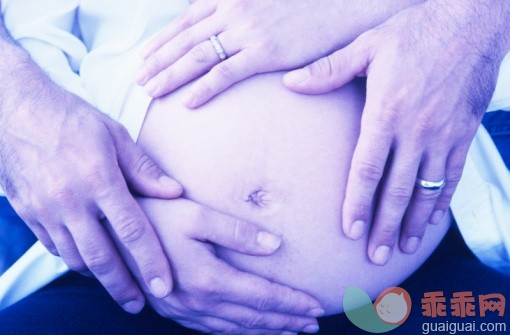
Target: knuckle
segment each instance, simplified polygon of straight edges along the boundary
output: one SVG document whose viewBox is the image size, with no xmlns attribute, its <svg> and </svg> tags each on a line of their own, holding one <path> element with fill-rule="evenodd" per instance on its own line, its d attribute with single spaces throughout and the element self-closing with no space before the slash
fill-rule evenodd
<svg viewBox="0 0 510 335">
<path fill-rule="evenodd" d="M 88 268 L 95 274 L 100 276 L 101 275 L 106 274 L 111 271 L 112 257 L 107 253 L 100 250 L 96 250 L 84 255 L 84 261 Z"/>
<path fill-rule="evenodd" d="M 433 119 L 428 116 L 422 116 L 415 124 L 414 128 L 412 132 L 415 138 L 419 139 L 420 140 L 426 139 L 432 135 L 434 130 Z"/>
<path fill-rule="evenodd" d="M 191 49 L 190 54 L 191 58 L 197 63 L 205 63 L 208 61 L 207 52 L 204 44 L 200 44 L 195 47 Z"/>
<path fill-rule="evenodd" d="M 178 22 L 178 27 L 179 25 L 180 29 L 186 29 L 192 26 L 194 21 L 192 7 L 187 7 L 184 12 L 180 15 Z"/>
<path fill-rule="evenodd" d="M 408 187 L 393 185 L 388 188 L 385 193 L 389 200 L 390 201 L 395 204 L 402 205 L 406 205 L 408 204 L 413 192 L 413 189 Z"/>
<path fill-rule="evenodd" d="M 379 182 L 381 179 L 383 175 L 384 171 L 383 172 L 384 167 L 380 165 L 374 163 L 368 162 L 361 162 L 356 166 L 357 173 L 359 177 L 362 181 L 375 182 Z"/>
<path fill-rule="evenodd" d="M 144 154 L 140 156 L 139 156 L 134 164 L 135 164 L 136 170 L 139 174 L 147 174 L 151 176 L 156 178 L 160 177 L 163 173 L 162 172 L 158 166 L 150 157 L 145 154 Z"/>
<path fill-rule="evenodd" d="M 199 80 L 194 87 L 196 91 L 195 90 L 195 95 L 198 96 L 206 97 L 210 97 L 214 95 L 214 91 L 210 83 L 206 82 L 204 81 L 206 80 Z M 218 65 L 211 70 L 211 73 L 217 71 L 217 70 Z"/>
<path fill-rule="evenodd" d="M 195 37 L 193 32 L 191 29 L 187 29 L 183 31 L 179 34 L 178 40 L 178 44 L 181 49 L 187 49 L 191 47 L 191 46 L 195 44 Z"/>
<path fill-rule="evenodd" d="M 199 299 L 196 299 L 190 296 L 186 296 L 181 298 L 181 302 L 185 307 L 188 311 L 197 312 L 201 312 L 206 310 L 207 306 L 205 302 Z"/>
<path fill-rule="evenodd" d="M 243 326 L 249 329 L 254 329 L 265 328 L 264 318 L 262 313 L 252 313 L 244 320 L 243 321 Z"/>
<path fill-rule="evenodd" d="M 145 233 L 146 228 L 144 224 L 143 224 L 136 218 L 126 214 L 124 214 L 116 220 L 116 228 L 118 236 L 120 240 L 124 245 L 128 245 L 140 240 Z"/>
<path fill-rule="evenodd" d="M 451 195 L 441 195 L 437 200 L 435 207 L 435 209 L 440 209 L 445 210 L 449 208 L 452 197 Z"/>
<path fill-rule="evenodd" d="M 398 236 L 398 225 L 389 223 L 391 224 L 389 224 L 379 228 L 376 234 L 377 234 L 376 238 L 379 244 L 384 245 L 393 246 Z"/>
<path fill-rule="evenodd" d="M 54 182 L 49 186 L 48 193 L 51 199 L 56 202 L 60 204 L 67 204 L 70 200 L 74 193 L 71 185 L 69 185 L 67 181 L 63 179 L 62 181 L 58 182 Z M 40 203 L 37 209 L 39 213 L 46 211 L 41 207 L 42 203 Z"/>
<path fill-rule="evenodd" d="M 99 187 L 103 187 L 106 185 L 110 184 L 109 175 L 105 167 L 106 165 L 101 159 L 97 159 L 87 165 L 84 173 L 85 175 L 84 180 L 87 184 L 97 188 Z"/>
<path fill-rule="evenodd" d="M 225 81 L 229 81 L 233 80 L 234 76 L 231 67 L 226 63 L 220 63 L 220 64 L 216 66 L 216 72 L 221 79 Z"/>
<path fill-rule="evenodd" d="M 279 289 L 273 284 L 272 283 L 272 288 L 273 294 L 269 294 L 262 296 L 259 297 L 257 302 L 256 305 L 258 310 L 263 311 L 268 311 L 276 309 L 274 308 L 280 305 L 277 297 L 280 296 L 273 291 Z"/>
<path fill-rule="evenodd" d="M 233 10 L 239 13 L 240 12 L 248 12 L 250 9 L 250 1 L 244 0 L 235 0 L 231 2 L 231 10 Z"/>
<path fill-rule="evenodd" d="M 147 68 L 148 72 L 154 74 L 158 72 L 165 67 L 164 64 L 163 60 L 159 54 L 160 53 L 155 53 L 153 56 L 149 57 L 146 61 L 145 67 Z"/>
<path fill-rule="evenodd" d="M 330 56 L 329 56 L 322 58 L 312 64 L 310 69 L 312 73 L 316 76 L 320 78 L 328 78 L 332 76 L 333 74 L 333 67 L 332 60 Z"/>
<path fill-rule="evenodd" d="M 241 246 L 245 245 L 250 241 L 250 237 L 252 237 L 253 230 L 252 230 L 250 225 L 238 219 L 233 220 L 234 230 L 234 243 L 239 246 Z"/>
<path fill-rule="evenodd" d="M 451 185 L 455 185 L 459 183 L 461 179 L 463 171 L 463 164 L 459 164 L 450 168 L 446 175 L 446 181 L 451 187 Z"/>
<path fill-rule="evenodd" d="M 34 220 L 37 218 L 42 216 L 47 211 L 49 207 L 46 201 L 37 196 L 33 196 L 26 202 L 18 208 L 16 208 L 18 215 L 23 218 L 30 218 L 30 221 Z"/>
<path fill-rule="evenodd" d="M 217 279 L 208 271 L 202 271 L 204 272 L 196 276 L 192 284 L 192 290 L 198 292 L 202 295 L 210 296 L 214 296 L 217 292 L 216 288 L 217 286 Z"/>
<path fill-rule="evenodd" d="M 406 109 L 406 99 L 404 94 L 395 94 L 386 95 L 381 101 L 378 116 L 378 120 L 380 124 L 387 125 L 394 125 L 398 123 L 400 116 Z"/>
</svg>

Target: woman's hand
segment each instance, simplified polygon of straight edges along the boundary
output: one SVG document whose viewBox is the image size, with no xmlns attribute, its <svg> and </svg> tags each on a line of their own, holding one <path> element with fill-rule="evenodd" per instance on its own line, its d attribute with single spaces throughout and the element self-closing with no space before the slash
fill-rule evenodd
<svg viewBox="0 0 510 335">
<path fill-rule="evenodd" d="M 318 328 L 315 318 L 323 313 L 319 303 L 307 294 L 269 281 L 261 277 L 240 271 L 216 257 L 214 245 L 222 246 L 246 254 L 264 257 L 272 254 L 279 249 L 281 239 L 262 230 L 251 224 L 209 209 L 191 201 L 182 199 L 169 201 L 152 199 L 140 199 L 141 204 L 154 226 L 168 256 L 171 260 L 175 285 L 171 294 L 161 300 L 148 295 L 151 304 L 161 315 L 174 320 L 187 327 L 206 332 L 245 334 L 280 334 L 284 331 L 296 332 L 301 331 L 315 332 Z"/>
<path fill-rule="evenodd" d="M 210 71 L 190 87 L 184 103 L 190 108 L 198 107 L 233 84 L 255 74 L 289 69 L 306 64 L 350 42 L 361 33 L 375 26 L 403 8 L 421 0 L 403 0 L 395 2 L 377 2 L 369 1 L 369 6 L 365 1 L 313 0 L 256 0 L 198 0 L 193 3 L 183 15 L 168 25 L 146 48 L 144 52 L 145 64 L 138 74 L 137 80 L 139 84 L 145 85 L 147 92 L 154 97 L 160 97 L 199 77 L 205 73 Z M 216 35 L 229 58 L 222 62 L 208 39 Z"/>
<path fill-rule="evenodd" d="M 394 245 L 400 236 L 400 247 L 404 252 L 413 253 L 419 248 L 427 223 L 438 224 L 444 216 L 462 172 L 468 149 L 492 95 L 500 62 L 509 47 L 510 25 L 510 6 L 504 1 L 474 0 L 458 2 L 431 0 L 422 5 L 410 8 L 396 15 L 380 26 L 363 34 L 350 45 L 307 67 L 287 74 L 284 80 L 287 87 L 298 92 L 317 94 L 337 89 L 357 76 L 367 76 L 367 96 L 361 124 L 361 131 L 352 162 L 343 210 L 343 228 L 346 235 L 357 240 L 372 225 L 367 253 L 375 264 L 385 264 L 391 256 Z M 444 189 L 426 189 L 415 186 L 419 179 L 435 182 L 446 181 Z"/>
</svg>

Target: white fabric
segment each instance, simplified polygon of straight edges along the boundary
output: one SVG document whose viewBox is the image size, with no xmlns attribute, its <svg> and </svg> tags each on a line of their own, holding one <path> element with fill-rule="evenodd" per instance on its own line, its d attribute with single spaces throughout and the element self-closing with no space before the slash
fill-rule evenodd
<svg viewBox="0 0 510 335">
<path fill-rule="evenodd" d="M 56 82 L 94 104 L 101 110 L 124 124 L 136 140 L 151 99 L 143 93 L 139 87 L 133 84 L 132 77 L 140 62 L 138 55 L 142 43 L 187 6 L 187 0 L 154 0 L 150 1 L 134 0 L 2 0 L 1 5 L 6 25 L 11 32 Z M 509 273 L 510 227 L 510 215 L 505 216 L 505 212 L 510 214 L 510 176 L 486 130 L 480 128 L 470 149 L 464 174 L 452 203 L 452 210 L 467 243 L 481 260 Z M 63 262 L 49 254 L 38 242 L 10 269 L 0 277 L 0 310 L 41 287 L 62 274 L 66 268 Z M 502 65 L 497 88 L 490 109 L 510 109 L 510 53 Z"/>
</svg>

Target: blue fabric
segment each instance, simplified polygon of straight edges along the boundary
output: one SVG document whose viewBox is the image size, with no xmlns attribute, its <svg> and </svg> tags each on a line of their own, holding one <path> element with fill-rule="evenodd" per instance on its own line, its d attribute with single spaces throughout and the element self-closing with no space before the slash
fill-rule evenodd
<svg viewBox="0 0 510 335">
<path fill-rule="evenodd" d="M 36 238 L 21 219 L 18 216 L 10 205 L 5 197 L 0 197 L 0 275 L 7 269 L 35 242 Z"/>
<path fill-rule="evenodd" d="M 500 154 L 505 162 L 506 166 L 510 169 L 510 112 L 506 111 L 497 111 L 495 112 L 486 113 L 483 119 L 482 123 L 489 133 L 492 139 L 496 145 Z"/>
</svg>

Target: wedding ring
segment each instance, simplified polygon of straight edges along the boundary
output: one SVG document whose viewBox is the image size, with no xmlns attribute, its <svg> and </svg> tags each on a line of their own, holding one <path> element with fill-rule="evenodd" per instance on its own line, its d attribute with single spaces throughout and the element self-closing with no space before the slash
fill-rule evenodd
<svg viewBox="0 0 510 335">
<path fill-rule="evenodd" d="M 427 190 L 439 190 L 443 188 L 446 184 L 446 182 L 444 178 L 442 180 L 438 181 L 430 181 L 418 178 L 417 177 L 416 183 L 416 187 Z"/>
<path fill-rule="evenodd" d="M 210 37 L 210 40 L 215 51 L 219 57 L 221 62 L 227 59 L 228 57 L 224 49 L 217 36 L 215 35 L 214 35 Z"/>
</svg>

